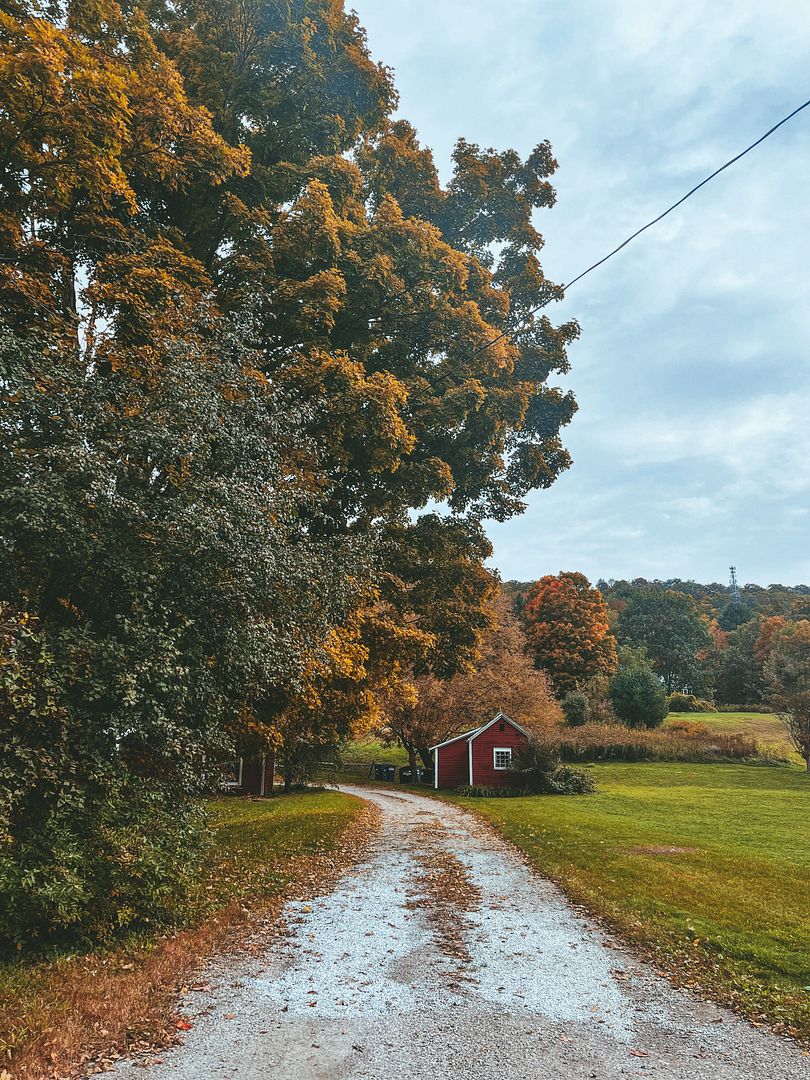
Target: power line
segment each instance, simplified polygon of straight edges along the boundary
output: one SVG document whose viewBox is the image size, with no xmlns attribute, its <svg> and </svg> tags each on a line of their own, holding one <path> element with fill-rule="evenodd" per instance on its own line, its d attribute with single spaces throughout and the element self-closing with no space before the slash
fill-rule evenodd
<svg viewBox="0 0 810 1080">
<path fill-rule="evenodd" d="M 681 205 L 701 188 L 753 150 L 777 130 L 810 105 L 810 98 L 783 118 L 742 151 L 715 170 L 692 188 L 684 195 L 656 217 L 634 232 L 610 252 L 575 277 L 561 288 L 563 295 L 576 283 L 615 255 L 641 234 L 655 225 Z M 521 322 L 515 328 L 504 331 L 472 352 L 468 359 L 473 360 L 482 353 L 505 338 L 511 336 L 521 328 Z M 524 325 L 527 319 L 536 314 L 549 303 L 546 301 L 529 311 L 522 321 Z"/>
</svg>

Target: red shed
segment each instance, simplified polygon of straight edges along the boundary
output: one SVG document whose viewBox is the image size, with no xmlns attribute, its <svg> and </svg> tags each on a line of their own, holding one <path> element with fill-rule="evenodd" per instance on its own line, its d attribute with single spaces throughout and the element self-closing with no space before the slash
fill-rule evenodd
<svg viewBox="0 0 810 1080">
<path fill-rule="evenodd" d="M 221 785 L 222 790 L 248 795 L 261 796 L 271 796 L 273 792 L 275 757 L 273 750 L 269 750 L 265 755 L 240 757 L 222 768 L 226 776 Z"/>
<path fill-rule="evenodd" d="M 436 788 L 454 788 L 465 784 L 493 786 L 503 786 L 513 782 L 510 770 L 514 751 L 527 745 L 529 736 L 527 731 L 500 711 L 494 718 L 480 727 L 455 737 L 431 748 L 434 754 Z"/>
</svg>

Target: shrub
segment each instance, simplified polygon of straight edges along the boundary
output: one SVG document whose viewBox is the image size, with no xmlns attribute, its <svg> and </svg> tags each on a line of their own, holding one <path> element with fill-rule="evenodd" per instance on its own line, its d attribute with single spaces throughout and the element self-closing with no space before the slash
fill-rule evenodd
<svg viewBox="0 0 810 1080">
<path fill-rule="evenodd" d="M 661 682 L 649 667 L 642 666 L 620 667 L 612 682 L 610 694 L 613 707 L 618 717 L 632 728 L 654 728 L 662 723 L 668 712 L 666 693 Z"/>
<path fill-rule="evenodd" d="M 512 770 L 516 785 L 528 793 L 537 794 L 588 794 L 596 789 L 591 776 L 581 771 L 562 766 L 558 749 L 533 738 L 525 748 L 517 751 Z"/>
<path fill-rule="evenodd" d="M 707 711 L 723 713 L 755 713 L 768 715 L 772 713 L 772 709 L 770 705 L 739 703 L 718 703 L 704 702 Z"/>
<path fill-rule="evenodd" d="M 670 712 L 677 712 L 681 713 L 692 712 L 709 712 L 715 710 L 711 702 L 691 694 L 680 692 L 673 692 L 667 699 Z"/>
<path fill-rule="evenodd" d="M 580 794 L 593 794 L 596 790 L 596 785 L 592 775 L 580 769 L 576 769 L 561 764 L 554 771 L 540 778 L 540 783 L 536 789 L 538 793 L 575 795 Z"/>
<path fill-rule="evenodd" d="M 0 856 L 0 937 L 9 946 L 43 949 L 68 942 L 88 944 L 107 940 L 120 931 L 155 928 L 184 920 L 205 840 L 201 811 L 170 791 L 146 786 L 137 778 L 108 774 L 94 791 L 66 778 L 63 790 L 44 800 L 11 830 Z"/>
<path fill-rule="evenodd" d="M 581 726 L 588 721 L 589 705 L 588 697 L 580 690 L 572 690 L 562 699 L 561 706 L 566 724 L 571 727 Z"/>
</svg>

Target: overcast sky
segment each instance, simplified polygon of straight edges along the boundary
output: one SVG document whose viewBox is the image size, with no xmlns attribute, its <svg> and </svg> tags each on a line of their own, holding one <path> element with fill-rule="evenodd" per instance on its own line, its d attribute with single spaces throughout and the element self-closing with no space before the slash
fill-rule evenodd
<svg viewBox="0 0 810 1080">
<path fill-rule="evenodd" d="M 810 304 L 808 300 L 810 108 L 571 291 L 550 315 L 579 319 L 583 337 L 571 350 L 572 372 L 564 382 L 574 390 L 581 409 L 564 435 L 575 464 L 549 491 L 534 493 L 524 516 L 488 529 L 495 546 L 494 563 L 506 578 L 526 579 L 573 568 L 592 577 L 676 577 L 725 581 L 733 561 L 743 582 L 810 583 Z M 354 0 L 374 56 L 394 68 L 403 114 L 414 123 L 445 175 L 456 137 L 525 153 L 548 137 L 558 160 L 556 207 L 539 215 L 546 273 L 558 283 L 571 279 L 809 96 L 810 7 L 801 0 L 726 0 L 608 0 L 501 0 Z"/>
</svg>

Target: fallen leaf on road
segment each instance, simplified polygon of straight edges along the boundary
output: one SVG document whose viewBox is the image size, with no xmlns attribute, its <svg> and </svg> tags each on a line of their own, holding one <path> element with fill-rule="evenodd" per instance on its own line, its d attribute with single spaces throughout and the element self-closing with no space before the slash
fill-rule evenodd
<svg viewBox="0 0 810 1080">
<path fill-rule="evenodd" d="M 193 1025 L 186 1019 L 182 1018 L 178 1018 L 175 1022 L 175 1026 L 177 1030 L 187 1031 L 192 1029 Z"/>
<path fill-rule="evenodd" d="M 641 1050 L 634 1049 L 630 1051 L 630 1056 L 644 1058 L 649 1056 L 648 1052 Z"/>
</svg>

